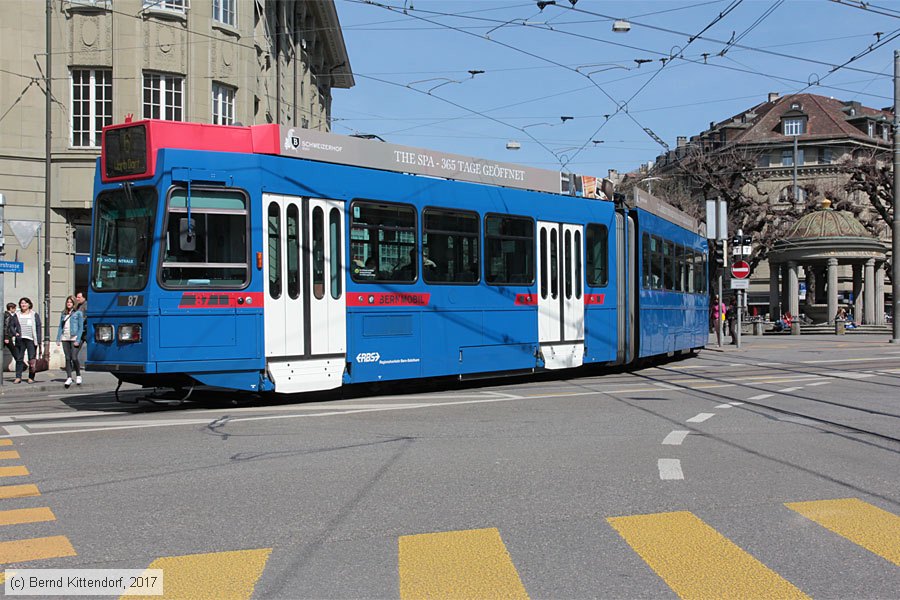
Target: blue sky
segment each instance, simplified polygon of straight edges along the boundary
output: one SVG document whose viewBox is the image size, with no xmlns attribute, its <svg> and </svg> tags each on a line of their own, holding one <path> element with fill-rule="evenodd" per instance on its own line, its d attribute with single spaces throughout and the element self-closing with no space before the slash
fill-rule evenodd
<svg viewBox="0 0 900 600">
<path fill-rule="evenodd" d="M 864 5 L 852 0 L 702 0 L 635 2 L 588 0 L 560 0 L 540 10 L 534 0 L 384 0 L 378 4 L 362 0 L 335 0 L 356 84 L 351 90 L 334 90 L 332 131 L 343 134 L 377 134 L 388 142 L 584 174 L 606 176 L 608 169 L 631 170 L 665 151 L 654 135 L 674 149 L 677 136 L 698 134 L 710 125 L 766 100 L 768 93 L 810 92 L 879 108 L 893 105 L 893 51 L 900 48 L 900 2 L 881 0 Z M 615 19 L 627 19 L 632 28 L 626 34 L 611 31 Z M 521 143 L 518 151 L 505 148 L 510 140 Z"/>
</svg>

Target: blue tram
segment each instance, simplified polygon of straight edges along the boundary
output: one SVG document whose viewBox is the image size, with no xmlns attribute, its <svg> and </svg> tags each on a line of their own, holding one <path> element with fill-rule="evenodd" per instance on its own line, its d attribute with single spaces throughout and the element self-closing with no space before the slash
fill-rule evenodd
<svg viewBox="0 0 900 600">
<path fill-rule="evenodd" d="M 158 388 L 192 389 L 197 385 L 255 392 L 300 393 L 364 382 L 452 376 L 459 378 L 573 368 L 590 364 L 629 364 L 643 357 L 695 351 L 706 344 L 708 327 L 707 244 L 694 220 L 638 190 L 633 207 L 607 200 L 612 188 L 589 178 L 307 130 L 284 129 L 276 125 L 233 127 L 141 120 L 105 128 L 95 187 L 90 290 L 88 369 L 110 371 L 120 380 Z"/>
</svg>

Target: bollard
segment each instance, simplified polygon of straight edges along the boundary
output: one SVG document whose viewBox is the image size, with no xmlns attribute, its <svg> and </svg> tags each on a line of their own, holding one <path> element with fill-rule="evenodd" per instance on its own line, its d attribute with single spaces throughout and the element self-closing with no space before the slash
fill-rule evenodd
<svg viewBox="0 0 900 600">
<path fill-rule="evenodd" d="M 839 319 L 835 319 L 835 335 L 845 335 L 845 324 L 846 324 L 845 320 Z"/>
<path fill-rule="evenodd" d="M 764 325 L 763 321 L 754 321 L 753 324 L 753 336 L 762 336 L 764 329 Z"/>
<path fill-rule="evenodd" d="M 794 321 L 791 325 L 791 335 L 799 335 L 801 334 L 799 321 Z"/>
</svg>

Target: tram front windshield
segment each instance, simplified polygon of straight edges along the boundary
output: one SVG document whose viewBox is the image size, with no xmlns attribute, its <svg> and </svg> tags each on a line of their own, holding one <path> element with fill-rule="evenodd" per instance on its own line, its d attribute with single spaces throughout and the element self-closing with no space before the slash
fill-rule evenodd
<svg viewBox="0 0 900 600">
<path fill-rule="evenodd" d="M 98 291 L 130 291 L 143 289 L 147 282 L 149 272 L 150 252 L 157 207 L 157 194 L 153 188 L 136 188 L 124 187 L 118 190 L 102 193 L 95 202 L 95 209 L 92 288 Z"/>
</svg>

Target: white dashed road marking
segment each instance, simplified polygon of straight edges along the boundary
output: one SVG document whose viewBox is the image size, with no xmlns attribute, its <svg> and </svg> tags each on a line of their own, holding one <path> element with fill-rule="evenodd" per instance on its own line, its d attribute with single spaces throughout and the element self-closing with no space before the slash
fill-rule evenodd
<svg viewBox="0 0 900 600">
<path fill-rule="evenodd" d="M 803 388 L 801 387 L 788 387 L 790 388 L 785 388 L 781 390 L 779 390 L 779 393 L 785 393 L 797 391 Z"/>
<path fill-rule="evenodd" d="M 658 460 L 658 466 L 660 479 L 665 480 L 683 480 L 684 476 L 682 471 L 681 464 L 679 459 L 668 459 L 664 458 Z"/>
<path fill-rule="evenodd" d="M 689 431 L 683 430 L 675 430 L 668 434 L 665 438 L 662 443 L 664 445 L 681 445 L 689 433 Z"/>
<path fill-rule="evenodd" d="M 716 415 L 713 413 L 701 413 L 687 420 L 687 422 L 692 423 L 700 423 L 705 421 Z"/>
</svg>

